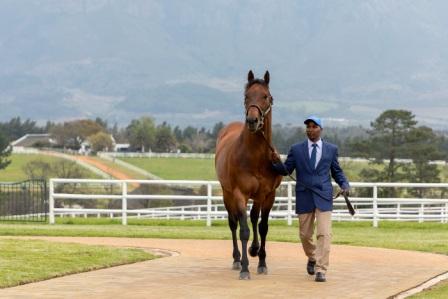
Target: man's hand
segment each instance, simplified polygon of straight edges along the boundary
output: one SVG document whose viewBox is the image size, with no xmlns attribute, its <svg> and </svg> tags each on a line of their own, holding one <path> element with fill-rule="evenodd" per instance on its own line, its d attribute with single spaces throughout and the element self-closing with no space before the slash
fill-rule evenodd
<svg viewBox="0 0 448 299">
<path fill-rule="evenodd" d="M 271 157 L 272 161 L 275 163 L 281 162 L 281 160 L 280 155 L 276 152 L 272 152 Z"/>
<path fill-rule="evenodd" d="M 342 189 L 341 191 L 341 195 L 346 196 L 348 197 L 350 193 L 349 189 Z"/>
</svg>

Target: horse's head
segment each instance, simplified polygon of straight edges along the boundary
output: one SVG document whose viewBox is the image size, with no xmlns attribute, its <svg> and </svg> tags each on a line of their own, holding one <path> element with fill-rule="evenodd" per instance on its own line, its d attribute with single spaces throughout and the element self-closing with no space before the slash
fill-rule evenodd
<svg viewBox="0 0 448 299">
<path fill-rule="evenodd" d="M 271 107 L 273 104 L 273 99 L 270 93 L 269 88 L 269 84 L 270 76 L 267 70 L 264 76 L 264 79 L 255 79 L 252 71 L 249 71 L 248 76 L 248 82 L 245 89 L 245 101 L 244 103 L 246 111 L 246 125 L 250 132 L 254 133 L 258 131 L 263 128 L 264 124 L 264 119 L 267 114 L 271 111 Z"/>
</svg>

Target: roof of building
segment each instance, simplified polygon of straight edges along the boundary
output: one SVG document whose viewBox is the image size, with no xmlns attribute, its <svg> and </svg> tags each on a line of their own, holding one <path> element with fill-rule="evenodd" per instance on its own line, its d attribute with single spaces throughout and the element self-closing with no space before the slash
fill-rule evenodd
<svg viewBox="0 0 448 299">
<path fill-rule="evenodd" d="M 35 145 L 37 143 L 54 143 L 54 142 L 51 138 L 51 134 L 27 134 L 12 142 L 11 145 L 14 146 L 31 147 Z"/>
</svg>

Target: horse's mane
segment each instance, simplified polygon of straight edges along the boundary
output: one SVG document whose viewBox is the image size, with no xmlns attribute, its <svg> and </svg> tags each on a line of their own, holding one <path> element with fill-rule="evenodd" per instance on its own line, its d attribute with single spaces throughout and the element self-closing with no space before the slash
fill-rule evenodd
<svg viewBox="0 0 448 299">
<path fill-rule="evenodd" d="M 266 87 L 268 87 L 268 84 L 262 79 L 255 79 L 251 81 L 246 84 L 245 89 L 246 91 L 252 86 L 255 84 L 260 84 Z"/>
</svg>

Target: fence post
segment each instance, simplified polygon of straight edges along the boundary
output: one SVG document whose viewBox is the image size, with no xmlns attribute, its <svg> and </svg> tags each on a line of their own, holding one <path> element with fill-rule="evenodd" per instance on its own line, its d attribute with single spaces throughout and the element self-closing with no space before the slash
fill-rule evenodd
<svg viewBox="0 0 448 299">
<path fill-rule="evenodd" d="M 401 212 L 401 207 L 400 203 L 397 203 L 396 218 L 396 220 L 400 220 Z"/>
<path fill-rule="evenodd" d="M 419 214 L 419 218 L 418 222 L 421 223 L 423 222 L 423 219 L 424 215 L 423 217 L 424 211 L 424 204 L 422 204 L 420 205 Z"/>
<path fill-rule="evenodd" d="M 207 215 L 206 226 L 210 227 L 211 225 L 211 205 L 212 199 L 211 201 L 212 192 L 212 188 L 211 183 L 208 183 L 207 186 Z"/>
<path fill-rule="evenodd" d="M 54 204 L 54 183 L 52 179 L 50 179 L 49 184 L 49 223 L 51 224 L 55 224 Z"/>
<path fill-rule="evenodd" d="M 124 181 L 122 183 L 122 225 L 127 225 L 127 183 L 128 182 Z"/>
<path fill-rule="evenodd" d="M 373 227 L 378 227 L 378 206 L 378 188 L 376 184 L 373 187 Z"/>
<path fill-rule="evenodd" d="M 445 206 L 445 223 L 448 223 L 448 203 L 446 203 Z"/>
<path fill-rule="evenodd" d="M 288 182 L 287 187 L 287 196 L 288 200 L 287 207 L 287 222 L 288 226 L 291 226 L 292 224 L 292 182 Z"/>
<path fill-rule="evenodd" d="M 440 222 L 443 223 L 444 223 L 444 207 L 445 206 L 441 205 L 440 210 Z"/>
</svg>

